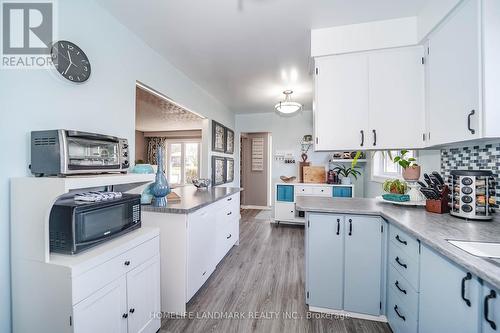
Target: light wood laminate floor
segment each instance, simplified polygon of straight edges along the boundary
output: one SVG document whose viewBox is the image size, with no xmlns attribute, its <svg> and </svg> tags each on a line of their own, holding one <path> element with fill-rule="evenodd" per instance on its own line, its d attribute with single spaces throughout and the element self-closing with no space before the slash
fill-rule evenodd
<svg viewBox="0 0 500 333">
<path fill-rule="evenodd" d="M 350 318 L 318 318 L 308 319 L 305 301 L 304 278 L 304 228 L 295 226 L 274 226 L 267 220 L 260 220 L 255 218 L 259 210 L 243 210 L 240 225 L 240 245 L 234 247 L 223 260 L 206 283 L 187 305 L 187 310 L 193 318 L 185 318 L 163 319 L 161 333 L 174 332 L 288 332 L 392 332 L 386 324 Z M 215 319 L 221 315 L 227 316 L 221 319 Z"/>
</svg>

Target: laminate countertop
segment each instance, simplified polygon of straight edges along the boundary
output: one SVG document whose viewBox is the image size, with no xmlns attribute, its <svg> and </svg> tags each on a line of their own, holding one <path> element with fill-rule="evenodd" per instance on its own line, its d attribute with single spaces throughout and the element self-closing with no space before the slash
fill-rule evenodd
<svg viewBox="0 0 500 333">
<path fill-rule="evenodd" d="M 424 244 L 492 285 L 500 290 L 500 261 L 496 262 L 492 259 L 483 258 L 472 255 L 447 242 L 449 240 L 479 241 L 500 243 L 500 220 L 498 216 L 492 221 L 468 221 L 446 214 L 427 213 L 423 207 L 406 207 L 380 202 L 375 199 L 351 198 L 307 197 L 297 197 L 296 205 L 297 209 L 309 212 L 319 212 L 343 214 L 370 215 L 380 216 L 416 238 Z"/>
<path fill-rule="evenodd" d="M 142 211 L 167 213 L 178 214 L 189 214 L 203 207 L 207 206 L 224 198 L 240 192 L 242 188 L 226 187 L 211 187 L 207 189 L 198 189 L 194 186 L 190 185 L 173 189 L 172 191 L 179 195 L 181 199 L 180 201 L 171 202 L 167 202 L 167 206 L 163 207 L 155 207 L 151 205 L 142 205 Z"/>
</svg>

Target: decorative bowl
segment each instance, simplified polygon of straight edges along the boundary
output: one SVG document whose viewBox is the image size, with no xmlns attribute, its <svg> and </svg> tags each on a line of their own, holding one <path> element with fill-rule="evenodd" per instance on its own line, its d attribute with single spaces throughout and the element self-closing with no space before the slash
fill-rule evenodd
<svg viewBox="0 0 500 333">
<path fill-rule="evenodd" d="M 280 178 L 283 182 L 287 183 L 292 182 L 296 180 L 296 177 L 294 176 L 289 177 L 285 176 L 280 176 Z"/>
<path fill-rule="evenodd" d="M 193 179 L 192 181 L 193 185 L 199 189 L 202 189 L 210 187 L 211 181 L 210 179 Z"/>
<path fill-rule="evenodd" d="M 136 164 L 133 168 L 131 172 L 137 174 L 153 174 L 154 172 L 154 171 L 153 167 L 149 164 Z"/>
</svg>

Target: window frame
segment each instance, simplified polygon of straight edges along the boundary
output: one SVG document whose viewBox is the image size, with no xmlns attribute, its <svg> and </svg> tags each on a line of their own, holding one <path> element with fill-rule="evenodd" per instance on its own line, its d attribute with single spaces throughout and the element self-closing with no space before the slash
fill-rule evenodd
<svg viewBox="0 0 500 333">
<path fill-rule="evenodd" d="M 201 138 L 187 138 L 185 139 L 169 139 L 165 140 L 164 146 L 166 153 L 166 157 L 164 169 L 165 169 L 166 176 L 169 181 L 170 185 L 177 186 L 184 186 L 189 185 L 192 183 L 187 183 L 185 177 L 185 164 L 186 144 L 192 143 L 196 143 L 198 146 L 198 155 L 197 153 L 198 166 L 197 177 L 200 177 L 201 169 Z M 180 143 L 181 147 L 181 183 L 170 183 L 170 172 L 171 150 L 171 145 Z"/>
<path fill-rule="evenodd" d="M 391 172 L 379 171 L 384 170 L 384 166 L 386 162 L 390 157 L 385 150 L 383 154 L 380 150 L 372 153 L 372 157 L 371 174 L 371 180 L 375 182 L 383 183 L 389 179 L 402 179 L 402 169 L 400 165 L 396 164 L 398 172 Z M 408 150 L 412 157 L 417 158 L 417 150 Z M 401 150 L 391 150 L 394 158 Z"/>
</svg>

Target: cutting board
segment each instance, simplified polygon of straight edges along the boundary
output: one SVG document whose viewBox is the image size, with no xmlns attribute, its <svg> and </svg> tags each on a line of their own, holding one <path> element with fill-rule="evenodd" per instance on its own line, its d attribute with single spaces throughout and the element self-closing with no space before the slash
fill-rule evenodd
<svg viewBox="0 0 500 333">
<path fill-rule="evenodd" d="M 304 166 L 303 169 L 303 182 L 306 183 L 326 183 L 326 174 L 325 167 L 323 166 Z"/>
</svg>

